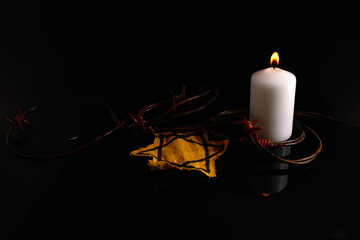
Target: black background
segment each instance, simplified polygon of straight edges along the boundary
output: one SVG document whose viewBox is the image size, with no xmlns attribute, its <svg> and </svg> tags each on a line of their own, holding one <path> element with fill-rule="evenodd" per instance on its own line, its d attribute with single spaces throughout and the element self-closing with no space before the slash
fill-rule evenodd
<svg viewBox="0 0 360 240">
<path fill-rule="evenodd" d="M 182 83 L 190 89 L 205 86 L 213 86 L 219 90 L 220 96 L 227 96 L 228 104 L 237 107 L 248 107 L 250 77 L 253 72 L 268 67 L 271 54 L 277 50 L 280 55 L 280 67 L 294 73 L 297 78 L 296 109 L 316 111 L 354 122 L 360 121 L 358 92 L 360 88 L 358 76 L 359 56 L 359 43 L 357 6 L 339 2 L 322 5 L 309 5 L 303 2 L 293 3 L 257 1 L 236 6 L 181 4 L 152 4 L 129 6 L 117 1 L 87 1 L 83 3 L 67 3 L 50 1 L 43 3 L 9 1 L 1 4 L 0 13 L 1 30 L 0 49 L 0 119 L 16 115 L 16 105 L 24 109 L 40 101 L 56 96 L 85 95 L 99 97 L 106 100 L 115 107 L 121 117 L 151 103 L 156 99 L 168 98 L 168 89 L 179 90 Z M 175 225 L 165 224 L 166 231 L 154 223 L 153 217 L 159 213 L 147 206 L 145 193 L 138 194 L 133 185 L 127 186 L 124 182 L 133 182 L 140 192 L 147 192 L 148 184 L 142 184 L 143 174 L 149 174 L 141 164 L 132 167 L 131 171 L 121 170 L 121 164 L 112 165 L 110 156 L 94 151 L 91 163 L 62 161 L 35 163 L 25 161 L 7 153 L 3 139 L 1 147 L 5 185 L 3 195 L 7 200 L 3 206 L 8 239 L 26 239 L 30 236 L 39 239 L 61 239 L 73 232 L 78 236 L 108 236 L 125 233 L 157 235 L 158 231 L 179 233 L 190 238 L 195 228 L 186 235 L 186 229 L 176 229 Z M 333 239 L 328 236 L 349 236 L 348 214 L 353 212 L 352 193 L 356 194 L 353 164 L 357 139 L 350 129 L 329 124 L 324 130 L 326 138 L 338 138 L 328 144 L 341 147 L 336 152 L 336 158 L 343 163 L 339 166 L 335 160 L 321 169 L 317 179 L 328 179 L 291 189 L 268 203 L 253 197 L 243 198 L 240 189 L 217 195 L 210 190 L 205 193 L 216 195 L 208 210 L 190 208 L 192 213 L 186 217 L 193 227 L 204 218 L 219 219 L 198 225 L 207 232 L 196 237 L 211 236 L 211 230 L 218 237 L 236 238 L 244 232 L 258 234 L 264 229 L 276 237 L 282 227 L 296 232 L 289 239 L 299 236 L 309 239 Z M 207 199 L 200 193 L 194 197 L 172 194 L 161 196 L 159 201 L 175 196 L 180 199 L 176 206 L 169 204 L 158 212 L 166 217 L 168 208 L 182 217 L 190 202 Z M 249 209 L 243 218 L 251 227 L 241 227 L 243 209 L 236 204 L 238 200 Z M 9 125 L 4 119 L 0 123 L 3 137 Z M 134 230 L 123 225 L 123 219 L 138 228 Z M 126 213 L 123 200 L 135 214 Z M 314 212 L 312 208 L 327 203 L 326 207 Z M 276 208 L 283 209 L 282 215 L 278 218 Z M 268 226 L 268 220 L 280 223 Z M 317 227 L 324 221 L 325 228 Z M 266 216 L 259 217 L 263 210 Z M 296 221 L 301 217 L 306 222 Z M 295 219 L 295 224 L 288 223 Z"/>
</svg>

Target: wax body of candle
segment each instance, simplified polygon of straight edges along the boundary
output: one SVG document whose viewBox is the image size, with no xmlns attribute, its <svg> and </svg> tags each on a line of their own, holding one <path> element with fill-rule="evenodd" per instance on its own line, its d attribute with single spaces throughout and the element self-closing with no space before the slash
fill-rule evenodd
<svg viewBox="0 0 360 240">
<path fill-rule="evenodd" d="M 251 77 L 250 106 L 249 117 L 251 122 L 256 119 L 260 121 L 254 125 L 257 126 L 262 126 L 263 130 L 257 132 L 261 138 L 268 138 L 273 141 L 283 141 L 290 138 L 292 134 L 294 109 L 296 84 L 296 77 L 291 73 L 285 70 L 270 67 L 266 69 L 255 72 Z"/>
</svg>

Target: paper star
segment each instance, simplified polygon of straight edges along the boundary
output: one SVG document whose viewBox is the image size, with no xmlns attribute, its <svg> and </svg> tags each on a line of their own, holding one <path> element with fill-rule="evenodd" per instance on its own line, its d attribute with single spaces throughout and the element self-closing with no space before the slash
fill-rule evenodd
<svg viewBox="0 0 360 240">
<path fill-rule="evenodd" d="M 201 131 L 197 132 L 175 133 L 172 132 L 166 133 L 155 133 L 155 138 L 154 143 L 146 147 L 131 152 L 129 156 L 149 156 L 153 158 L 148 162 L 152 170 L 159 169 L 165 169 L 174 168 L 201 171 L 209 177 L 216 177 L 215 162 L 216 159 L 225 152 L 228 144 L 228 140 L 217 142 L 208 140 L 207 135 L 205 131 Z"/>
</svg>

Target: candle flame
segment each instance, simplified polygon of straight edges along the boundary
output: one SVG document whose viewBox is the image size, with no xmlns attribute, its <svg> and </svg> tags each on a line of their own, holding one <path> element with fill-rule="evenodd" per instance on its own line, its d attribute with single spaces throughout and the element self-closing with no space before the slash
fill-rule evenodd
<svg viewBox="0 0 360 240">
<path fill-rule="evenodd" d="M 271 66 L 275 68 L 277 65 L 278 67 L 279 61 L 279 54 L 276 52 L 275 51 L 272 55 L 270 60 Z"/>
</svg>

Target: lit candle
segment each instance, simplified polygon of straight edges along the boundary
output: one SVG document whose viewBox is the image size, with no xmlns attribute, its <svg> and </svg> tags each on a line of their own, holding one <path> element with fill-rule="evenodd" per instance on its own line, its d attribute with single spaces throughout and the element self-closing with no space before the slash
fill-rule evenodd
<svg viewBox="0 0 360 240">
<path fill-rule="evenodd" d="M 249 115 L 250 121 L 257 119 L 260 121 L 254 125 L 257 126 L 262 126 L 264 130 L 258 131 L 259 137 L 264 138 L 268 138 L 273 141 L 283 141 L 289 139 L 292 134 L 295 96 L 296 84 L 296 78 L 292 73 L 277 67 L 279 60 L 279 56 L 276 51 L 271 57 L 271 67 L 255 72 L 251 77 L 250 102 L 250 108 Z"/>
</svg>

